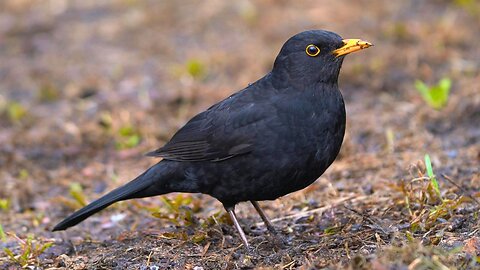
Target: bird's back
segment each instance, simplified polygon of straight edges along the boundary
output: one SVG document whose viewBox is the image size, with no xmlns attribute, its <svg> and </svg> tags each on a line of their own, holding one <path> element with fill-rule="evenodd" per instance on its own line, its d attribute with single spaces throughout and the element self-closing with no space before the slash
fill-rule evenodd
<svg viewBox="0 0 480 270">
<path fill-rule="evenodd" d="M 190 181 L 196 190 L 178 190 L 180 191 L 208 193 L 226 205 L 233 205 L 240 201 L 255 200 L 271 200 L 303 188 L 315 181 L 333 161 L 339 152 L 345 129 L 345 113 L 344 102 L 336 84 L 319 84 L 301 89 L 275 89 L 269 82 L 269 75 L 232 96 L 213 106 L 204 113 L 210 124 L 209 130 L 212 141 L 216 148 L 223 148 L 225 159 L 214 159 L 179 164 L 180 170 L 185 171 L 183 180 L 177 183 L 183 187 L 190 185 L 184 185 Z M 246 152 L 230 157 L 228 150 L 245 144 Z M 219 143 L 229 137 L 227 145 Z M 232 146 L 232 140 L 236 140 Z"/>
</svg>

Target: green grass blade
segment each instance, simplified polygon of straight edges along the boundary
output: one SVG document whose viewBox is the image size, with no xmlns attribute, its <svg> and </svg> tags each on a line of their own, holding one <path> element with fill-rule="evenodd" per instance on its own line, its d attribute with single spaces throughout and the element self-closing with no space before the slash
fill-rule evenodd
<svg viewBox="0 0 480 270">
<path fill-rule="evenodd" d="M 7 238 L 6 239 L 6 235 L 5 233 L 2 225 L 0 223 L 0 239 L 2 242 L 6 242 Z"/>
<path fill-rule="evenodd" d="M 452 85 L 451 79 L 447 78 L 442 78 L 439 83 L 438 85 L 444 92 L 444 93 L 448 94 L 451 88 L 451 83 Z"/>
<path fill-rule="evenodd" d="M 416 80 L 414 85 L 416 89 L 421 95 L 424 99 L 428 99 L 428 95 L 429 89 L 425 83 L 419 80 Z"/>
<path fill-rule="evenodd" d="M 431 107 L 437 110 L 441 109 L 447 104 L 451 86 L 453 84 L 449 78 L 442 78 L 437 85 L 431 87 L 427 85 L 423 82 L 419 80 L 415 81 L 414 85 L 416 89 L 421 95 L 425 102 Z"/>
<path fill-rule="evenodd" d="M 12 261 L 21 265 L 20 261 L 16 258 L 15 254 L 9 249 L 7 248 L 2 249 L 4 250 L 4 251 L 10 259 Z"/>
<path fill-rule="evenodd" d="M 38 252 L 37 250 L 38 255 L 42 254 L 45 250 L 53 246 L 54 244 L 53 242 L 49 242 L 44 244 L 38 249 Z"/>
<path fill-rule="evenodd" d="M 425 164 L 427 172 L 427 174 L 430 179 L 432 185 L 435 191 L 438 195 L 440 199 L 442 199 L 440 191 L 438 182 L 434 174 L 430 158 L 428 154 L 425 154 L 424 160 L 425 158 Z"/>
<path fill-rule="evenodd" d="M 84 195 L 82 186 L 78 183 L 72 183 L 70 186 L 69 194 L 76 200 L 74 201 L 78 202 L 82 207 L 87 205 L 86 200 L 85 195 Z"/>
</svg>

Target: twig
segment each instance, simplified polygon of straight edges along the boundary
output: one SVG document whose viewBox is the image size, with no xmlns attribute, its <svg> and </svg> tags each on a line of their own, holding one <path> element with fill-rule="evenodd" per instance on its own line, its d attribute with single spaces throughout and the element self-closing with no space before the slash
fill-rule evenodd
<svg viewBox="0 0 480 270">
<path fill-rule="evenodd" d="M 292 260 L 292 261 L 283 266 L 282 265 L 282 269 L 284 269 L 288 268 L 293 269 L 290 267 L 293 267 L 296 261 L 294 260 Z"/>
<path fill-rule="evenodd" d="M 376 229 L 380 229 L 381 230 L 383 234 L 387 235 L 388 234 L 386 230 L 379 224 L 379 222 L 370 217 L 365 214 L 360 212 L 355 209 L 348 207 L 345 204 L 343 207 L 348 210 L 361 217 L 366 220 L 371 224 L 376 226 Z"/>
<path fill-rule="evenodd" d="M 150 266 L 151 258 L 152 254 L 153 256 L 154 251 L 152 251 L 154 250 L 150 251 L 149 256 L 148 254 L 147 259 L 146 266 L 149 267 Z"/>
<path fill-rule="evenodd" d="M 322 212 L 333 207 L 341 204 L 347 201 L 355 202 L 356 201 L 360 201 L 365 199 L 369 197 L 370 196 L 360 196 L 358 197 L 352 196 L 349 197 L 341 198 L 325 206 L 313 209 L 307 211 L 303 211 L 298 213 L 282 217 L 273 219 L 271 221 L 272 223 L 276 222 L 290 219 L 294 219 L 303 217 L 308 216 L 314 213 Z M 258 222 L 260 223 L 256 223 L 256 226 L 262 226 L 264 222 Z"/>
<path fill-rule="evenodd" d="M 480 201 L 479 201 L 474 197 L 468 194 L 467 190 L 466 190 L 461 186 L 453 181 L 450 177 L 444 174 L 441 174 L 442 177 L 449 182 L 458 188 L 459 188 L 462 193 L 466 196 L 472 199 L 478 205 L 480 205 Z"/>
</svg>

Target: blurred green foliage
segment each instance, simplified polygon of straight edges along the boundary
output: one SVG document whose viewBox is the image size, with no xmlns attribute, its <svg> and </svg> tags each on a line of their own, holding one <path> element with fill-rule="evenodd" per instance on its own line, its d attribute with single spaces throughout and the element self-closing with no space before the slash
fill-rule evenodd
<svg viewBox="0 0 480 270">
<path fill-rule="evenodd" d="M 108 112 L 101 112 L 99 118 L 98 123 L 104 130 L 109 131 L 111 130 L 113 121 L 111 114 Z"/>
<path fill-rule="evenodd" d="M 72 183 L 70 186 L 69 191 L 70 195 L 74 198 L 76 202 L 82 206 L 82 207 L 86 205 L 86 197 L 83 191 L 83 190 L 82 186 L 78 183 Z"/>
<path fill-rule="evenodd" d="M 10 201 L 9 199 L 5 199 L 1 198 L 0 201 L 0 210 L 8 211 L 7 210 L 9 209 L 10 205 Z"/>
<path fill-rule="evenodd" d="M 259 12 L 256 6 L 252 2 L 248 1 L 237 1 L 237 9 L 240 16 L 246 23 L 250 25 L 254 25 L 258 20 L 259 16 Z"/>
<path fill-rule="evenodd" d="M 58 100 L 60 96 L 60 90 L 56 87 L 51 84 L 45 84 L 40 87 L 38 94 L 38 99 L 42 102 L 52 102 Z"/>
<path fill-rule="evenodd" d="M 4 233 L 2 228 L 0 226 L 0 237 L 4 243 L 7 240 L 6 235 L 7 235 L 15 239 L 19 247 L 19 250 L 13 250 L 4 246 L 3 250 L 11 261 L 19 265 L 23 268 L 38 269 L 33 265 L 38 265 L 40 260 L 39 256 L 47 249 L 55 244 L 49 240 L 45 241 L 43 240 L 35 239 L 33 235 L 28 235 L 26 239 L 23 239 L 13 233 Z"/>
<path fill-rule="evenodd" d="M 9 120 L 13 123 L 16 123 L 22 120 L 27 114 L 27 109 L 21 104 L 17 102 L 13 101 L 7 104 L 7 108 L 6 109 Z"/>
<path fill-rule="evenodd" d="M 462 8 L 468 12 L 472 15 L 476 16 L 480 15 L 480 1 L 476 0 L 453 0 L 454 4 Z"/>
<path fill-rule="evenodd" d="M 327 235 L 334 235 L 340 232 L 341 231 L 341 227 L 337 226 L 332 226 L 324 229 L 324 234 Z"/>
<path fill-rule="evenodd" d="M 438 110 L 442 109 L 447 104 L 452 82 L 449 78 L 443 78 L 437 83 L 439 84 L 429 87 L 423 82 L 419 80 L 415 80 L 415 87 L 422 97 L 427 104 L 431 107 Z"/>
<path fill-rule="evenodd" d="M 430 178 L 431 184 L 440 199 L 442 198 L 440 191 L 439 185 L 434 173 L 433 172 L 432 164 L 431 163 L 430 156 L 427 154 L 425 154 L 424 159 L 428 177 Z"/>
<path fill-rule="evenodd" d="M 121 127 L 118 131 L 118 134 L 116 144 L 117 149 L 121 150 L 122 149 L 127 149 L 132 148 L 136 146 L 140 143 L 141 139 L 141 137 L 139 133 L 131 126 L 123 126 L 125 127 Z"/>
<path fill-rule="evenodd" d="M 168 220 L 178 226 L 190 226 L 195 223 L 194 212 L 198 212 L 201 207 L 197 204 L 192 204 L 192 208 L 187 206 L 193 203 L 192 197 L 186 195 L 180 194 L 171 199 L 164 197 L 160 197 L 165 206 L 167 211 L 156 211 L 151 214 L 155 217 Z"/>
<path fill-rule="evenodd" d="M 195 79 L 202 79 L 206 76 L 207 72 L 207 71 L 206 67 L 204 63 L 197 59 L 191 59 L 187 61 L 186 66 L 186 70 L 189 75 Z"/>
<path fill-rule="evenodd" d="M 183 194 L 179 194 L 173 197 L 160 197 L 165 207 L 145 207 L 133 202 L 135 204 L 141 208 L 147 209 L 154 217 L 169 221 L 177 226 L 179 230 L 170 232 L 163 233 L 162 236 L 167 238 L 178 239 L 185 241 L 190 241 L 197 244 L 204 241 L 208 236 L 207 230 L 216 224 L 226 224 L 233 225 L 229 215 L 224 211 L 219 211 L 205 219 L 198 219 L 194 215 L 202 210 L 201 200 L 195 198 L 190 195 Z M 192 236 L 184 227 L 190 227 L 192 226 L 196 226 L 195 232 Z"/>
<path fill-rule="evenodd" d="M 6 239 L 6 235 L 5 233 L 2 225 L 0 223 L 0 239 L 2 242 L 6 242 L 7 238 Z"/>
<path fill-rule="evenodd" d="M 23 180 L 27 179 L 30 175 L 30 173 L 25 169 L 21 169 L 18 174 L 18 178 L 22 180 Z"/>
</svg>

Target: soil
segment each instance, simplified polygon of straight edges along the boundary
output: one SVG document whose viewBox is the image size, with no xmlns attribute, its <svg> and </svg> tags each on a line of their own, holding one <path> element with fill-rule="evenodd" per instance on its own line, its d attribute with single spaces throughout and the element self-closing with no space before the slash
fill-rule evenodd
<svg viewBox="0 0 480 270">
<path fill-rule="evenodd" d="M 480 195 L 480 5 L 477 1 L 366 1 L 154 1 L 122 0 L 94 1 L 65 1 L 4 0 L 0 5 L 0 269 L 63 269 L 472 269 L 480 267 L 480 225 L 478 216 Z M 340 155 L 331 167 L 310 187 L 278 199 L 261 203 L 280 234 L 276 236 L 269 234 L 251 204 L 238 204 L 237 213 L 253 249 L 246 250 L 219 202 L 205 195 L 177 194 L 118 203 L 65 232 L 50 232 L 54 225 L 83 204 L 128 181 L 159 160 L 142 155 L 161 146 L 192 116 L 259 78 L 269 70 L 283 42 L 294 34 L 309 29 L 329 29 L 347 38 L 363 38 L 376 46 L 346 57 L 339 80 L 347 109 L 347 133 Z M 433 86 L 444 77 L 452 81 L 452 88 L 446 106 L 438 110 L 429 107 L 414 86 L 417 79 Z M 438 192 L 426 171 L 425 154 L 429 154 L 439 188 Z"/>
</svg>

